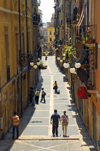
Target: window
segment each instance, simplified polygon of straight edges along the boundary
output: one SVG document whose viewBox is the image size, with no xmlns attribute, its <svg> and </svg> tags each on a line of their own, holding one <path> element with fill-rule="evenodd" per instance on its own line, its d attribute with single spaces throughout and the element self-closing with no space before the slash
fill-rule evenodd
<svg viewBox="0 0 100 151">
<path fill-rule="evenodd" d="M 50 41 L 52 41 L 52 38 L 50 38 Z"/>
<path fill-rule="evenodd" d="M 28 33 L 28 50 L 30 54 L 31 52 L 31 46 L 30 43 L 31 45 L 30 40 L 30 30 Z"/>
<path fill-rule="evenodd" d="M 16 54 L 17 62 L 19 60 L 19 56 L 18 43 L 18 33 L 15 33 L 15 39 L 16 43 L 15 41 L 16 45 Z"/>
<path fill-rule="evenodd" d="M 22 33 L 22 52 L 20 53 L 25 53 L 25 44 L 24 33 Z"/>
<path fill-rule="evenodd" d="M 50 36 L 52 33 L 53 32 L 50 32 Z"/>
<path fill-rule="evenodd" d="M 7 68 L 10 64 L 10 58 L 9 49 L 9 45 L 8 32 L 8 28 L 6 26 L 4 30 L 5 30 L 5 45 L 6 57 L 6 62 Z"/>
</svg>

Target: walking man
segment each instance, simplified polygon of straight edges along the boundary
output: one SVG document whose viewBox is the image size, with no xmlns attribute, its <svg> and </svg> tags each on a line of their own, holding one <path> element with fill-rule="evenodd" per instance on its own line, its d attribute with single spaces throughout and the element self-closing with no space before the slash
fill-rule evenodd
<svg viewBox="0 0 100 151">
<path fill-rule="evenodd" d="M 19 136 L 19 125 L 20 127 L 19 117 L 16 112 L 14 112 L 14 116 L 12 118 L 13 130 L 13 135 L 12 139 L 16 138 L 15 137 L 15 128 L 17 132 L 17 140 Z"/>
<path fill-rule="evenodd" d="M 58 128 L 60 119 L 60 115 L 58 114 L 56 108 L 54 111 L 54 115 L 53 113 L 50 120 L 50 124 L 52 124 L 52 131 L 53 137 L 55 137 L 55 133 L 56 133 L 56 137 L 58 137 Z"/>
<path fill-rule="evenodd" d="M 44 88 L 42 88 L 41 97 L 41 101 L 40 101 L 41 103 L 44 98 L 44 102 L 45 104 L 45 99 L 46 91 L 45 93 Z"/>
</svg>

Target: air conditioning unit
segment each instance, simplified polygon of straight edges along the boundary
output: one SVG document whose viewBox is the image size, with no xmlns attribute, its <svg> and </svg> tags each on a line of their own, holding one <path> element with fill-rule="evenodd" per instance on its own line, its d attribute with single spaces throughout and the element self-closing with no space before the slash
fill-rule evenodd
<svg viewBox="0 0 100 151">
<path fill-rule="evenodd" d="M 3 129 L 3 117 L 0 117 L 0 129 Z"/>
</svg>

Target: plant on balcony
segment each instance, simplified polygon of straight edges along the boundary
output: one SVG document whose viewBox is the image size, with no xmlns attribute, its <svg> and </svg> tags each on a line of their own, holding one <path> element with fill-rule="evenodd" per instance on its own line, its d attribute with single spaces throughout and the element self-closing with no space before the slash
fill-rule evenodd
<svg viewBox="0 0 100 151">
<path fill-rule="evenodd" d="M 87 84 L 87 89 L 92 90 L 93 90 L 92 80 L 93 79 L 89 78 Z"/>
<path fill-rule="evenodd" d="M 72 46 L 72 39 L 70 37 L 68 41 L 68 46 Z"/>
<path fill-rule="evenodd" d="M 79 20 L 80 16 L 79 12 L 78 14 L 77 12 L 76 18 L 77 22 Z"/>
<path fill-rule="evenodd" d="M 61 12 L 61 8 L 59 6 L 57 10 L 59 12 Z"/>
<path fill-rule="evenodd" d="M 62 51 L 65 53 L 65 60 L 69 60 L 68 61 L 71 65 L 72 61 L 72 53 L 76 59 L 76 52 L 74 48 L 72 52 L 72 46 L 64 46 Z"/>
<path fill-rule="evenodd" d="M 48 67 L 42 63 L 44 62 L 42 61 L 40 61 L 40 64 L 39 69 L 46 69 Z"/>
<path fill-rule="evenodd" d="M 82 64 L 81 67 L 82 69 L 86 69 L 89 68 L 89 64 Z"/>
<path fill-rule="evenodd" d="M 56 34 L 58 34 L 59 30 L 59 25 L 56 29 Z"/>
</svg>

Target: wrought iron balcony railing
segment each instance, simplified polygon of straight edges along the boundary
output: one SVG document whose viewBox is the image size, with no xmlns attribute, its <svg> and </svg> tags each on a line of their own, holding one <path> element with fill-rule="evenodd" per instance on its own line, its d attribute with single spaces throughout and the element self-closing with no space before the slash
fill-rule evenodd
<svg viewBox="0 0 100 151">
<path fill-rule="evenodd" d="M 96 45 L 96 25 L 85 25 L 78 27 L 77 25 L 76 28 L 76 41 L 79 40 L 81 40 L 83 44 L 84 44 L 88 47 L 95 47 Z"/>
<path fill-rule="evenodd" d="M 34 13 L 33 16 L 33 22 L 40 22 L 40 15 L 36 13 Z"/>
<path fill-rule="evenodd" d="M 78 77 L 80 78 L 80 81 L 84 82 L 85 86 L 86 86 L 87 90 L 95 90 L 95 70 L 97 67 L 97 46 L 96 49 L 88 49 L 86 46 L 85 49 L 77 49 L 75 55 L 72 55 L 72 66 L 76 65 L 75 64 L 75 62 L 79 62 L 81 63 L 81 67 L 78 69 L 76 69 Z"/>
</svg>

